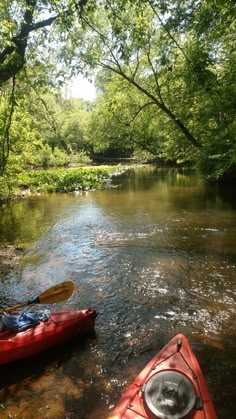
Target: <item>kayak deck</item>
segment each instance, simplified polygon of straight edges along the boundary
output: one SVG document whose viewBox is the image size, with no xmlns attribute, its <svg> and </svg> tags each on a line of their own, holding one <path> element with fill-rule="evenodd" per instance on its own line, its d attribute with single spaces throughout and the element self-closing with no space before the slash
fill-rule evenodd
<svg viewBox="0 0 236 419">
<path fill-rule="evenodd" d="M 34 355 L 45 350 L 72 338 L 78 335 L 83 335 L 93 331 L 95 323 L 96 313 L 96 309 L 90 309 L 86 310 L 80 310 L 69 312 L 52 313 L 48 321 L 45 322 L 41 322 L 36 326 L 21 332 L 14 332 L 8 329 L 0 334 L 0 364 L 5 364 L 24 358 Z"/>
<path fill-rule="evenodd" d="M 135 379 L 122 396 L 109 418 L 110 419 L 139 419 L 143 418 L 152 419 L 177 419 L 181 418 L 196 419 L 216 419 L 217 417 L 202 371 L 186 337 L 182 334 L 178 334 L 151 360 Z"/>
</svg>

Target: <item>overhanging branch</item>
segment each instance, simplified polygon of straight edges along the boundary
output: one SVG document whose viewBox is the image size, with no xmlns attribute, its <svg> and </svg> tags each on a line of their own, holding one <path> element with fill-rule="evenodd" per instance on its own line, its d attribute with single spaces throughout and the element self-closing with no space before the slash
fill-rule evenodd
<svg viewBox="0 0 236 419">
<path fill-rule="evenodd" d="M 151 93 L 142 86 L 139 84 L 132 78 L 122 71 L 120 65 L 119 68 L 111 67 L 110 65 L 103 63 L 105 62 L 100 62 L 100 66 L 104 68 L 108 69 L 117 74 L 127 81 L 146 96 L 153 101 L 160 110 L 172 120 L 172 121 L 182 133 L 189 142 L 195 147 L 199 149 L 203 147 L 202 146 L 200 142 L 192 135 L 188 129 L 182 122 L 166 105 L 161 102 Z"/>
</svg>

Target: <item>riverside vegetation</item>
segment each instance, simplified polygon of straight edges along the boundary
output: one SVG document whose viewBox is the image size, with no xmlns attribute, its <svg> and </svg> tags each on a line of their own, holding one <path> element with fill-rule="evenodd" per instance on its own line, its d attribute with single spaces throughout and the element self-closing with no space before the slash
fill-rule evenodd
<svg viewBox="0 0 236 419">
<path fill-rule="evenodd" d="M 15 196 L 22 196 L 26 193 L 49 192 L 66 192 L 81 191 L 95 189 L 100 189 L 104 187 L 109 183 L 111 176 L 121 172 L 121 168 L 118 164 L 117 166 L 110 166 L 88 167 L 74 168 L 62 169 L 62 168 L 47 170 L 35 170 L 19 173 L 13 180 L 9 181 L 9 179 L 2 177 L 3 182 L 1 183 L 0 192 L 2 199 Z"/>
</svg>

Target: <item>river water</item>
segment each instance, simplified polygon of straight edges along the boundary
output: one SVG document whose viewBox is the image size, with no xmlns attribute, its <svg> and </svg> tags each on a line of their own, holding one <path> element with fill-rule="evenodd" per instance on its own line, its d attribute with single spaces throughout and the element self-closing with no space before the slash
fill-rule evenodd
<svg viewBox="0 0 236 419">
<path fill-rule="evenodd" d="M 57 311 L 91 307 L 96 308 L 99 314 L 96 320 L 95 334 L 81 341 L 77 339 L 61 347 L 27 360 L 0 369 L 0 418 L 51 418 L 106 419 L 112 408 L 128 385 L 149 360 L 177 333 L 183 333 L 187 336 L 204 372 L 219 418 L 226 419 L 236 418 L 236 331 L 236 201 L 234 190 L 205 185 L 202 180 L 185 170 L 159 169 L 152 167 L 140 167 L 116 177 L 108 190 L 89 192 L 78 194 L 58 194 L 35 196 L 0 207 L 0 242 L 14 244 L 25 249 L 20 265 L 17 270 L 6 275 L 0 283 L 0 306 L 7 306 L 36 296 L 49 287 L 65 280 L 72 280 L 77 288 L 68 301 L 57 304 L 53 309 Z"/>
</svg>

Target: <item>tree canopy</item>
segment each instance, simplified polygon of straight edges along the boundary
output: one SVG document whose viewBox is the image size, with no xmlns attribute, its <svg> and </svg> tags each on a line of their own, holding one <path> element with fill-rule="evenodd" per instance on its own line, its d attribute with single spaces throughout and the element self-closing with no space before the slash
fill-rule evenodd
<svg viewBox="0 0 236 419">
<path fill-rule="evenodd" d="M 49 154 L 59 150 L 66 155 L 83 152 L 91 158 L 98 153 L 117 155 L 136 155 L 144 153 L 146 157 L 175 162 L 190 162 L 209 178 L 220 179 L 235 172 L 236 162 L 235 120 L 236 90 L 235 80 L 236 72 L 235 36 L 236 30 L 236 6 L 234 0 L 188 0 L 184 2 L 167 0 L 163 1 L 153 0 L 82 0 L 78 2 L 70 0 L 35 0 L 5 1 L 0 2 L 0 13 L 2 25 L 0 33 L 1 48 L 0 53 L 0 111 L 1 115 L 0 134 L 0 169 L 2 174 L 24 147 L 38 150 L 47 149 Z M 78 72 L 88 77 L 96 73 L 97 99 L 91 106 L 68 102 L 60 97 L 60 85 Z"/>
</svg>

